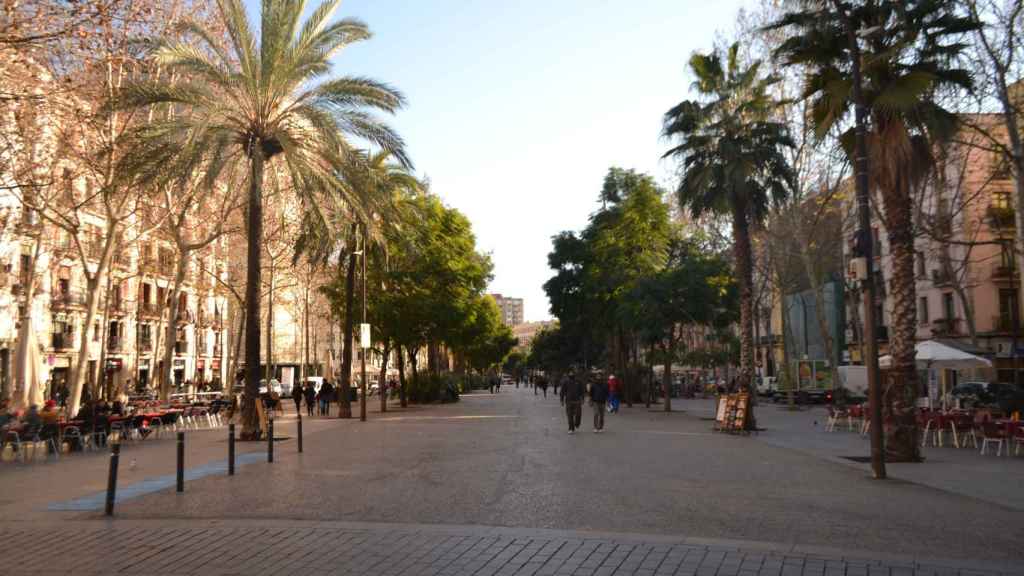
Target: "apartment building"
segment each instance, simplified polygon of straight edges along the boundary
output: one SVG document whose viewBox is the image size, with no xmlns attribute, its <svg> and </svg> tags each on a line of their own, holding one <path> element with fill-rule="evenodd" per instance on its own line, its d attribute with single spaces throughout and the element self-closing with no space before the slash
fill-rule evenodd
<svg viewBox="0 0 1024 576">
<path fill-rule="evenodd" d="M 523 324 L 524 320 L 523 303 L 523 299 L 517 298 L 506 297 L 499 293 L 490 294 L 500 308 L 503 323 L 510 328 Z"/>
</svg>

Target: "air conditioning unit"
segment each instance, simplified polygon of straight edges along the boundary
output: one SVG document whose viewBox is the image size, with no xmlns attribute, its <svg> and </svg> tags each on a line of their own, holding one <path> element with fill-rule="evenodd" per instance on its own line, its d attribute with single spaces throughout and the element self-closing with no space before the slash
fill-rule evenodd
<svg viewBox="0 0 1024 576">
<path fill-rule="evenodd" d="M 996 358 L 1008 358 L 1012 357 L 1012 344 L 1007 342 L 996 342 Z"/>
</svg>

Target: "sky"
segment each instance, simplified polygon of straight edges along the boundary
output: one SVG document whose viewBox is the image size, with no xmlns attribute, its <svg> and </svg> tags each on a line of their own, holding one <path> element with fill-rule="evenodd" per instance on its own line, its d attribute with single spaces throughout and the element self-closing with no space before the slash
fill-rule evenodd
<svg viewBox="0 0 1024 576">
<path fill-rule="evenodd" d="M 397 87 L 408 98 L 408 106 L 389 121 L 404 137 L 418 174 L 429 178 L 432 191 L 471 220 L 480 250 L 491 254 L 495 273 L 489 291 L 523 299 L 527 321 L 551 317 L 542 285 L 552 274 L 546 263 L 552 236 L 563 230 L 581 230 L 594 210 L 604 175 L 612 165 L 652 174 L 667 186 L 673 185 L 674 164 L 659 159 L 668 145 L 659 137 L 662 114 L 690 94 L 686 62 L 693 52 L 710 50 L 717 35 L 731 33 L 741 0 L 344 0 L 336 17 L 356 17 L 368 23 L 374 38 L 351 47 L 335 58 L 334 74 L 369 76 Z"/>
</svg>

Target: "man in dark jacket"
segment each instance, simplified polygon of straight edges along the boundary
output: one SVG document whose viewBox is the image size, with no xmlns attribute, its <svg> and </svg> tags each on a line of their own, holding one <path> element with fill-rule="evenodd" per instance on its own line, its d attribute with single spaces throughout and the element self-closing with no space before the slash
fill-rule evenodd
<svg viewBox="0 0 1024 576">
<path fill-rule="evenodd" d="M 574 434 L 575 430 L 579 428 L 581 423 L 582 409 L 582 403 L 584 399 L 585 393 L 584 385 L 582 380 L 572 369 L 563 380 L 560 387 L 560 399 L 566 410 L 569 428 L 569 434 Z"/>
<path fill-rule="evenodd" d="M 604 415 L 609 394 L 608 385 L 602 378 L 598 377 L 592 379 L 590 386 L 589 394 L 592 406 L 594 410 L 594 432 L 597 433 L 603 431 L 604 421 Z"/>
</svg>

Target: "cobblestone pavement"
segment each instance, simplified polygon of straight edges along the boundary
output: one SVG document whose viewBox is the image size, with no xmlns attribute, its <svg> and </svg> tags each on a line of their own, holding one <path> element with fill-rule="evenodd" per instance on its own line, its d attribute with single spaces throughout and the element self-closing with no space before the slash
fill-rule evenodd
<svg viewBox="0 0 1024 576">
<path fill-rule="evenodd" d="M 45 525 L 0 526 L 0 539 L 6 549 L 0 574 L 72 574 L 84 576 L 114 574 L 209 575 L 301 574 L 455 576 L 609 576 L 622 575 L 655 576 L 681 575 L 694 576 L 975 576 L 1024 573 L 1008 566 L 916 561 L 912 558 L 865 556 L 828 549 L 805 549 L 760 543 L 738 543 L 657 536 L 595 534 L 565 531 L 446 526 L 383 525 L 325 522 L 255 521 L 79 521 Z"/>
</svg>

